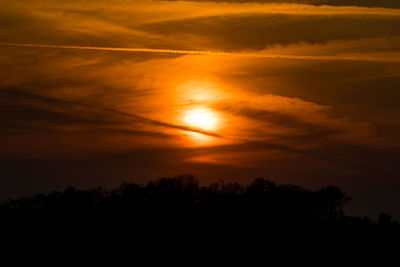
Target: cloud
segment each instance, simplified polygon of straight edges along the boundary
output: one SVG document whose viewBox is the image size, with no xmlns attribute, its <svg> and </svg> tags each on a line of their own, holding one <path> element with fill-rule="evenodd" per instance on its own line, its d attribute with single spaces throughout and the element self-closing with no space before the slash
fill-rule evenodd
<svg viewBox="0 0 400 267">
<path fill-rule="evenodd" d="M 141 47 L 154 49 L 242 51 L 247 49 L 258 50 L 274 44 L 289 44 L 301 42 L 318 43 L 341 39 L 354 39 L 398 36 L 399 30 L 400 11 L 396 9 L 380 8 L 368 8 L 353 6 L 323 6 L 287 4 L 190 2 L 170 1 L 166 2 L 136 1 L 132 4 L 125 1 L 109 3 L 104 1 L 71 1 L 61 6 L 57 1 L 26 2 L 14 1 L 2 12 L 1 42 L 38 43 L 66 45 L 116 47 Z"/>
<path fill-rule="evenodd" d="M 199 133 L 216 137 L 220 137 L 219 135 L 211 132 L 192 128 L 186 126 L 176 125 L 155 120 L 141 116 L 105 107 L 93 106 L 89 104 L 82 103 L 78 103 L 70 101 L 56 99 L 25 92 L 15 90 L 5 89 L 7 90 L 1 89 L 0 90 L 1 93 L 6 93 L 11 94 L 22 95 L 27 96 L 31 98 L 38 98 L 46 102 L 50 102 L 54 103 L 61 104 L 70 108 L 72 106 L 81 107 L 91 110 L 99 111 L 130 118 L 132 120 L 139 123 L 148 124 L 156 126 L 171 128 L 181 130 Z"/>
<path fill-rule="evenodd" d="M 142 139 L 142 145 L 149 145 L 153 143 L 162 146 L 165 139 L 177 138 L 177 135 L 163 129 L 171 129 L 199 133 L 219 138 L 217 134 L 188 127 L 163 122 L 112 109 L 37 95 L 12 88 L 0 89 L 0 97 L 1 109 L 0 122 L 2 129 L 1 133 L 2 155 L 25 157 L 34 157 L 57 153 L 75 154 L 74 150 L 93 151 L 104 150 L 124 150 L 132 146 L 132 141 Z"/>
</svg>

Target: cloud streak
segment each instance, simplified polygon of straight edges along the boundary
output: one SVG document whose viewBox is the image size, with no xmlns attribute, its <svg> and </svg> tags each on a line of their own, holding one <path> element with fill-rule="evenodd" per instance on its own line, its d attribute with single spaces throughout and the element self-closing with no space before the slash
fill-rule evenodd
<svg viewBox="0 0 400 267">
<path fill-rule="evenodd" d="M 92 46 L 57 45 L 47 44 L 16 43 L 0 42 L 0 46 L 24 47 L 39 48 L 71 49 L 104 51 L 127 52 L 150 53 L 166 54 L 187 55 L 219 56 L 234 56 L 256 58 L 260 58 L 282 60 L 294 60 L 317 61 L 383 61 L 396 62 L 400 61 L 400 58 L 385 58 L 341 56 L 325 56 L 303 55 L 272 54 L 267 54 L 260 52 L 220 52 L 216 51 L 194 50 L 163 49 L 141 48 L 104 47 Z"/>
<path fill-rule="evenodd" d="M 44 99 L 42 100 L 53 102 L 65 104 L 77 106 L 98 110 L 120 115 L 130 118 L 138 122 L 155 126 L 165 127 L 180 130 L 191 132 L 198 133 L 209 136 L 216 137 L 222 137 L 222 136 L 214 132 L 197 129 L 190 127 L 168 123 L 137 115 L 105 107 L 92 106 L 92 105 L 84 103 L 79 103 L 71 101 L 63 100 L 58 99 L 40 95 L 30 93 L 21 91 L 9 90 L 4 89 L 0 91 L 2 92 L 14 94 L 18 94 L 37 98 Z"/>
</svg>

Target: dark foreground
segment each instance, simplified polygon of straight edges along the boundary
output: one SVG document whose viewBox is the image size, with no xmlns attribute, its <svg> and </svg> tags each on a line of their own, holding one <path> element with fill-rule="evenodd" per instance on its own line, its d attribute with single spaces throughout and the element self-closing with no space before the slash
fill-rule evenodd
<svg viewBox="0 0 400 267">
<path fill-rule="evenodd" d="M 367 217 L 358 217 L 346 215 L 343 209 L 352 199 L 338 188 L 333 186 L 324 187 L 317 191 L 312 191 L 293 185 L 279 185 L 263 179 L 255 179 L 251 184 L 246 186 L 236 183 L 214 183 L 207 186 L 200 186 L 196 179 L 190 174 L 173 178 L 164 178 L 141 185 L 130 183 L 123 184 L 118 188 L 109 191 L 103 188 L 97 188 L 86 190 L 67 188 L 62 192 L 55 191 L 48 194 L 38 194 L 34 196 L 8 200 L 1 205 L 0 212 L 2 220 L 25 219 L 55 219 L 82 220 L 86 219 L 107 220 L 130 222 L 143 222 L 200 221 L 209 223 L 224 222 L 235 222 L 254 223 L 266 225 L 346 225 L 371 225 L 378 224 L 395 225 L 399 223 L 392 220 L 389 214 L 381 213 L 377 222 Z"/>
</svg>

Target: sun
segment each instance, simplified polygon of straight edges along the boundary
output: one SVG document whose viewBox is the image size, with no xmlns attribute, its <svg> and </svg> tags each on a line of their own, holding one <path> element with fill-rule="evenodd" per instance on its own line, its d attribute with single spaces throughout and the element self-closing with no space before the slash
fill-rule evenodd
<svg viewBox="0 0 400 267">
<path fill-rule="evenodd" d="M 216 114 L 211 110 L 207 108 L 199 107 L 198 108 L 194 108 L 186 111 L 185 115 L 184 116 L 184 122 L 189 126 L 203 130 L 215 130 L 217 126 L 218 122 L 218 120 Z"/>
</svg>

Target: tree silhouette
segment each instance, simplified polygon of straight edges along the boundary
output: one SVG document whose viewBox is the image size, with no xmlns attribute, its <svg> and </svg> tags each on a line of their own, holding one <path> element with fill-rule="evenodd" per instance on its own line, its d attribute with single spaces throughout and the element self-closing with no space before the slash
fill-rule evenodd
<svg viewBox="0 0 400 267">
<path fill-rule="evenodd" d="M 86 190 L 69 187 L 62 192 L 54 191 L 47 194 L 39 194 L 29 197 L 10 199 L 0 206 L 0 215 L 4 218 L 55 218 L 55 217 L 72 219 L 85 218 L 108 219 L 112 218 L 117 219 L 123 218 L 128 221 L 146 221 L 181 220 L 234 222 L 255 222 L 266 225 L 307 224 L 361 224 L 368 225 L 372 224 L 372 220 L 367 217 L 358 217 L 346 215 L 343 209 L 352 200 L 349 196 L 338 188 L 333 186 L 324 187 L 317 191 L 311 191 L 295 185 L 279 185 L 259 177 L 248 185 L 221 182 L 213 183 L 207 186 L 200 186 L 194 175 L 182 175 L 172 178 L 162 178 L 143 185 L 131 183 L 123 183 L 118 188 L 110 190 L 100 187 Z M 381 225 L 396 224 L 388 213 L 381 213 L 377 223 Z"/>
</svg>

